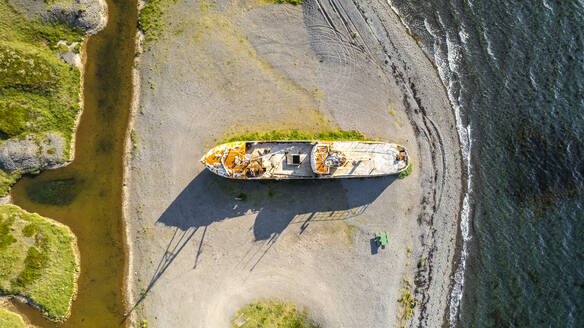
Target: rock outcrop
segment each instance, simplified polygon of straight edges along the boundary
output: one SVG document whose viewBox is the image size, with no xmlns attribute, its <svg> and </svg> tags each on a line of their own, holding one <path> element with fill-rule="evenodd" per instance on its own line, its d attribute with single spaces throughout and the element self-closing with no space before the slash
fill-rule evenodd
<svg viewBox="0 0 584 328">
<path fill-rule="evenodd" d="M 31 136 L 26 136 L 23 138 L 12 138 L 0 144 L 0 169 L 7 173 L 33 171 L 39 169 L 44 169 L 59 166 L 65 164 L 65 151 L 66 141 L 59 133 L 48 133 L 40 140 Z"/>
<path fill-rule="evenodd" d="M 29 18 L 39 17 L 45 21 L 58 21 L 63 22 L 69 25 L 78 27 L 90 35 L 95 34 L 105 27 L 107 20 L 107 3 L 103 0 L 73 0 L 70 2 L 60 2 L 53 4 L 47 4 L 42 1 L 20 0 L 8 0 L 16 8 L 27 14 Z"/>
</svg>

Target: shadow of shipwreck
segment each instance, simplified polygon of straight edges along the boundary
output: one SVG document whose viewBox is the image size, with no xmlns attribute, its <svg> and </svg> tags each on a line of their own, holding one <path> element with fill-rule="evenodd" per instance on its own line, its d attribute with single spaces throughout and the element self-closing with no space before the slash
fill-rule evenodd
<svg viewBox="0 0 584 328">
<path fill-rule="evenodd" d="M 174 227 L 175 231 L 165 250 L 149 284 L 132 308 L 130 312 L 138 306 L 177 256 L 200 228 L 203 230 L 194 261 L 193 270 L 198 266 L 207 227 L 213 223 L 239 217 L 250 213 L 256 215 L 253 231 L 255 241 L 262 242 L 267 247 L 251 267 L 251 272 L 275 243 L 282 232 L 291 224 L 299 224 L 300 235 L 312 224 L 324 221 L 343 220 L 362 214 L 369 205 L 395 180 L 393 176 L 363 179 L 329 180 L 261 181 L 241 181 L 222 178 L 204 170 L 193 179 L 156 221 L 169 227 Z"/>
</svg>

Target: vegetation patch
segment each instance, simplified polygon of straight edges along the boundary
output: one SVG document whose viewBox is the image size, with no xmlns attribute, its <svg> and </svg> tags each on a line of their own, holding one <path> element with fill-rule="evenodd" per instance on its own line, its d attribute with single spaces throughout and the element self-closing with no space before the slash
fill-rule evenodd
<svg viewBox="0 0 584 328">
<path fill-rule="evenodd" d="M 24 322 L 21 316 L 15 313 L 14 313 L 2 308 L 0 308 L 0 328 L 24 328 L 26 327 Z"/>
<path fill-rule="evenodd" d="M 286 3 L 294 5 L 300 5 L 302 4 L 302 0 L 272 0 L 273 2 L 278 3 Z"/>
<path fill-rule="evenodd" d="M 68 228 L 53 223 L 37 214 L 27 212 L 14 205 L 1 205 L 0 213 L 0 293 L 6 295 L 17 295 L 24 296 L 40 306 L 43 312 L 50 318 L 54 320 L 63 320 L 68 314 L 71 302 L 75 293 L 75 278 L 79 268 L 75 252 L 75 245 L 74 236 Z"/>
<path fill-rule="evenodd" d="M 339 130 L 317 133 L 313 133 L 297 130 L 292 130 L 282 131 L 274 130 L 267 132 L 253 132 L 229 137 L 223 140 L 221 143 L 238 141 L 252 141 L 297 140 L 344 140 L 367 141 L 372 141 L 373 139 L 368 138 L 358 131 L 353 130 L 347 131 L 343 130 Z"/>
<path fill-rule="evenodd" d="M 39 182 L 27 186 L 26 191 L 28 198 L 35 202 L 45 204 L 60 206 L 64 206 L 70 204 L 81 190 L 80 185 L 76 179 L 72 178 L 66 179 Z"/>
<path fill-rule="evenodd" d="M 2 170 L 0 170 L 0 197 L 3 197 L 7 195 L 9 191 L 11 186 L 15 184 L 17 180 L 21 177 L 21 174 L 17 172 L 9 173 L 7 173 Z"/>
<path fill-rule="evenodd" d="M 134 129 L 131 129 L 130 135 L 131 143 L 131 154 L 133 158 L 135 156 L 138 149 L 139 137 L 135 131 Z"/>
<path fill-rule="evenodd" d="M 261 327 L 268 328 L 272 327 L 301 328 L 316 328 L 321 326 L 308 318 L 306 311 L 300 311 L 294 304 L 284 303 L 278 303 L 271 300 L 267 300 L 250 304 L 239 310 L 232 320 L 232 326 L 235 328 L 239 327 L 248 328 L 254 328 Z"/>
<path fill-rule="evenodd" d="M 164 13 L 166 5 L 167 0 L 146 0 L 146 3 L 142 9 L 140 10 L 138 23 L 140 30 L 144 33 L 146 42 L 158 40 L 164 30 Z"/>
<path fill-rule="evenodd" d="M 409 163 L 409 165 L 405 170 L 398 173 L 398 177 L 399 179 L 403 179 L 410 175 L 412 173 L 413 167 L 413 163 L 410 158 Z"/>
<path fill-rule="evenodd" d="M 401 322 L 400 327 L 404 327 L 408 320 L 413 317 L 413 309 L 417 306 L 417 302 L 414 298 L 410 290 L 408 289 L 399 289 L 401 296 L 397 301 L 400 305 L 399 313 L 398 314 L 398 318 Z M 407 285 L 410 285 L 409 280 L 406 280 Z"/>
<path fill-rule="evenodd" d="M 359 229 L 356 225 L 350 224 L 343 220 L 335 220 L 328 222 L 328 226 L 325 228 L 332 233 L 340 241 L 346 246 L 349 247 L 353 245 L 354 241 L 355 235 L 359 230 Z"/>
<path fill-rule="evenodd" d="M 84 34 L 82 30 L 58 22 L 48 23 L 29 19 L 23 14 L 17 11 L 5 0 L 0 0 L 0 143 L 11 138 L 17 138 L 29 135 L 40 138 L 48 132 L 56 132 L 62 135 L 66 141 L 65 152 L 65 160 L 69 157 L 70 144 L 74 128 L 75 121 L 80 109 L 80 73 L 77 68 L 66 63 L 56 55 L 62 50 L 57 44 L 61 40 L 65 40 L 70 44 L 81 41 Z M 19 178 L 21 174 L 10 174 L 0 171 L 0 197 L 7 194 L 11 186 Z"/>
</svg>

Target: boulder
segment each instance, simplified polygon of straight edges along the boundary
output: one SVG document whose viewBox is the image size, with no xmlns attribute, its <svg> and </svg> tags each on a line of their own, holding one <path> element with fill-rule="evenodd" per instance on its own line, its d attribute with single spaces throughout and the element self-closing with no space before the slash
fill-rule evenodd
<svg viewBox="0 0 584 328">
<path fill-rule="evenodd" d="M 0 144 L 0 168 L 7 173 L 32 171 L 40 169 L 44 169 L 62 165 L 66 162 L 65 155 L 65 140 L 59 133 L 48 133 L 40 140 L 32 136 L 28 135 L 24 137 L 11 138 Z"/>
<path fill-rule="evenodd" d="M 105 27 L 107 20 L 107 5 L 105 0 L 72 0 L 69 2 L 59 2 L 52 4 L 47 4 L 43 1 L 35 0 L 8 0 L 12 5 L 26 14 L 30 18 L 39 17 L 43 20 L 48 21 L 60 21 L 72 26 L 75 26 L 80 28 L 90 35 L 95 34 Z"/>
</svg>

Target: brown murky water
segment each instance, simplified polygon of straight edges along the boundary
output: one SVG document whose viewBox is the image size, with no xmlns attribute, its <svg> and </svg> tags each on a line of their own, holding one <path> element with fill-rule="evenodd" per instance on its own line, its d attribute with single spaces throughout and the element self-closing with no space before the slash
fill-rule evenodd
<svg viewBox="0 0 584 328">
<path fill-rule="evenodd" d="M 24 209 L 59 221 L 70 227 L 77 237 L 81 256 L 81 269 L 77 299 L 73 303 L 71 316 L 65 323 L 57 324 L 45 320 L 37 310 L 25 305 L 17 305 L 17 310 L 28 318 L 31 323 L 44 327 L 117 327 L 125 325 L 123 318 L 128 306 L 124 303 L 126 260 L 126 252 L 121 197 L 123 167 L 122 158 L 132 96 L 132 71 L 135 49 L 135 37 L 137 22 L 136 0 L 108 0 L 109 10 L 109 20 L 106 28 L 87 42 L 87 61 L 84 86 L 84 108 L 76 138 L 75 159 L 69 166 L 44 172 L 37 176 L 24 178 L 16 184 L 12 192 L 13 202 Z"/>
</svg>

